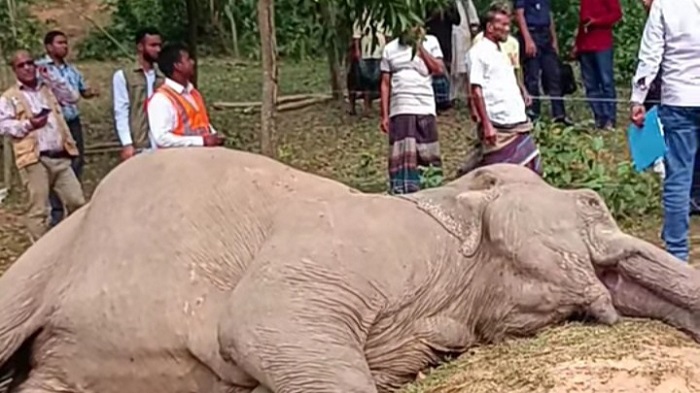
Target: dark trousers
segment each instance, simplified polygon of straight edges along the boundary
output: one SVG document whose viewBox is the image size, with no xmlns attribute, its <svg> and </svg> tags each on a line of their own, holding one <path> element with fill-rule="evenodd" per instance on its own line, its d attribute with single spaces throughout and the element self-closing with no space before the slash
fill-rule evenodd
<svg viewBox="0 0 700 393">
<path fill-rule="evenodd" d="M 580 55 L 580 61 L 581 71 L 587 98 L 590 98 L 589 104 L 594 115 L 596 126 L 602 128 L 608 124 L 615 125 L 617 108 L 614 101 L 616 97 L 613 68 L 613 48 L 596 52 L 582 52 Z"/>
<path fill-rule="evenodd" d="M 537 48 L 537 54 L 533 57 L 528 57 L 525 52 L 525 44 L 522 35 L 519 35 L 519 40 L 523 69 L 524 83 L 530 95 L 535 96 L 540 96 L 540 80 L 542 83 L 545 93 L 553 97 L 562 97 L 561 80 L 559 62 L 558 56 L 554 49 L 549 30 L 549 28 L 534 28 L 530 30 L 530 34 Z M 560 99 L 551 99 L 552 113 L 552 117 L 556 119 L 560 119 L 565 117 L 565 111 L 564 102 Z M 532 106 L 530 107 L 533 117 L 538 118 L 540 114 L 541 103 L 539 99 L 533 99 Z"/>
<path fill-rule="evenodd" d="M 78 180 L 81 180 L 84 163 L 84 139 L 80 117 L 66 122 L 67 123 L 71 134 L 76 143 L 79 152 L 79 156 L 72 159 L 71 166 Z M 64 217 L 65 213 L 64 206 L 56 194 L 52 191 L 49 196 L 49 200 L 51 208 L 50 215 L 50 226 L 54 226 L 60 222 Z"/>
</svg>

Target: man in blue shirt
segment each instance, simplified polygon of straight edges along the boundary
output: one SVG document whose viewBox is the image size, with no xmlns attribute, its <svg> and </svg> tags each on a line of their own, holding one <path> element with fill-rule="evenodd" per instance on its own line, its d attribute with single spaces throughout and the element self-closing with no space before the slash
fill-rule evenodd
<svg viewBox="0 0 700 393">
<path fill-rule="evenodd" d="M 541 79 L 545 93 L 553 97 L 561 97 L 562 95 L 558 44 L 555 25 L 552 17 L 550 0 L 514 0 L 516 15 L 516 22 L 519 30 L 518 37 L 520 42 L 521 56 L 523 60 L 523 74 L 526 88 L 531 96 L 540 96 L 539 84 Z M 568 125 L 572 125 L 571 121 L 567 118 L 564 103 L 561 99 L 551 99 L 552 115 L 554 121 Z M 536 120 L 540 115 L 540 103 L 539 99 L 534 99 L 529 111 L 530 117 Z"/>
<path fill-rule="evenodd" d="M 78 91 L 82 98 L 90 99 L 99 95 L 97 91 L 86 86 L 82 74 L 71 64 L 66 63 L 65 59 L 68 53 L 68 43 L 66 34 L 60 31 L 54 30 L 47 33 L 44 38 L 44 44 L 47 55 L 43 58 L 36 62 L 36 64 L 45 66 L 52 75 L 59 76 L 67 81 L 69 85 Z M 81 178 L 84 161 L 84 138 L 77 104 L 62 106 L 63 114 L 79 150 L 79 156 L 72 161 L 72 166 L 77 178 Z M 55 193 L 51 193 L 50 198 L 51 210 L 50 225 L 54 227 L 64 216 L 64 207 Z"/>
</svg>

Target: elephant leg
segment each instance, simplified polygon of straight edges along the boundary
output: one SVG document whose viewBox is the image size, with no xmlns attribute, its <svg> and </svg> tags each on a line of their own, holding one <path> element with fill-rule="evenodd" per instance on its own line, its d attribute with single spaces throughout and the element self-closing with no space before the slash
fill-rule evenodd
<svg viewBox="0 0 700 393">
<path fill-rule="evenodd" d="M 291 322 L 276 334 L 272 334 L 264 328 L 265 324 L 251 330 L 256 334 L 236 334 L 233 338 L 224 334 L 220 336 L 222 355 L 235 361 L 247 372 L 275 393 L 377 393 L 373 377 L 368 366 L 361 347 L 350 344 L 345 337 L 331 336 L 326 334 L 310 333 L 317 328 L 306 328 L 296 329 L 290 326 L 295 322 Z"/>
<path fill-rule="evenodd" d="M 259 385 L 258 387 L 254 389 L 251 393 L 275 393 L 271 391 L 264 386 L 263 385 Z"/>
</svg>

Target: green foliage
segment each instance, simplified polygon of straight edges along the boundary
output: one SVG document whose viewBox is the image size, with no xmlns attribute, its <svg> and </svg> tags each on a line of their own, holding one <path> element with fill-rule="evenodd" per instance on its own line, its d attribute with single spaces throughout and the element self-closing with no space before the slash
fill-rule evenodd
<svg viewBox="0 0 700 393">
<path fill-rule="evenodd" d="M 0 47 L 4 56 L 7 58 L 14 50 L 21 49 L 26 49 L 39 54 L 43 46 L 41 40 L 42 29 L 37 20 L 32 17 L 29 11 L 30 0 L 12 0 L 4 4 L 0 9 Z"/>
<path fill-rule="evenodd" d="M 660 183 L 658 177 L 651 173 L 637 173 L 628 160 L 621 161 L 619 156 L 615 158 L 615 152 L 606 145 L 606 141 L 600 134 L 592 134 L 588 131 L 571 127 L 563 128 L 539 122 L 535 134 L 542 155 L 545 180 L 555 186 L 563 188 L 589 188 L 599 193 L 616 219 L 622 221 L 658 213 L 659 207 Z"/>
<path fill-rule="evenodd" d="M 227 55 L 237 52 L 233 45 L 233 29 L 235 28 L 238 47 L 238 51 L 252 58 L 259 58 L 259 36 L 257 24 L 257 0 L 217 0 L 200 3 L 199 22 L 200 54 L 205 55 Z M 108 0 L 113 8 L 112 24 L 106 28 L 109 34 L 128 48 L 133 48 L 133 35 L 139 28 L 148 25 L 157 27 L 168 41 L 186 41 L 187 27 L 186 23 L 173 23 L 187 20 L 185 0 Z M 276 0 L 275 4 L 277 43 L 280 56 L 291 59 L 299 59 L 316 56 L 324 53 L 322 23 L 317 4 L 314 0 Z M 79 49 L 82 58 L 104 59 L 124 56 L 116 45 L 101 32 L 95 30 Z"/>
<path fill-rule="evenodd" d="M 442 168 L 431 165 L 427 167 L 419 166 L 420 174 L 420 179 L 421 189 L 431 188 L 438 187 L 444 184 L 444 179 L 443 172 Z"/>
<path fill-rule="evenodd" d="M 383 1 L 277 0 L 275 4 L 277 43 L 280 56 L 292 59 L 309 58 L 324 54 L 328 43 L 334 42 L 341 48 L 345 47 L 351 35 L 353 22 L 365 16 L 374 15 L 373 19 L 382 20 L 388 29 L 398 33 L 422 21 L 424 10 L 444 4 L 451 0 L 387 0 Z M 204 51 L 227 54 L 237 52 L 232 46 L 233 32 L 235 28 L 240 52 L 252 58 L 259 58 L 259 42 L 257 24 L 257 0 L 215 0 L 200 3 L 200 35 Z M 169 40 L 185 40 L 186 24 L 172 22 L 186 20 L 185 0 L 107 0 L 114 10 L 112 24 L 106 28 L 107 32 L 121 43 L 130 48 L 133 35 L 138 28 L 148 24 L 158 27 Z M 96 31 L 79 47 L 81 58 L 107 59 L 121 56 L 117 45 L 100 31 Z"/>
</svg>

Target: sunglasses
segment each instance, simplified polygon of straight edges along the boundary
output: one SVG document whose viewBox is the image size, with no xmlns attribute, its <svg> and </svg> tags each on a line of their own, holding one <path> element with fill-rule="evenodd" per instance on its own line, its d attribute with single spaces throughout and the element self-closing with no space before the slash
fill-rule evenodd
<svg viewBox="0 0 700 393">
<path fill-rule="evenodd" d="M 27 67 L 35 67 L 35 61 L 33 60 L 29 60 L 19 63 L 18 63 L 14 66 L 19 69 Z"/>
</svg>

